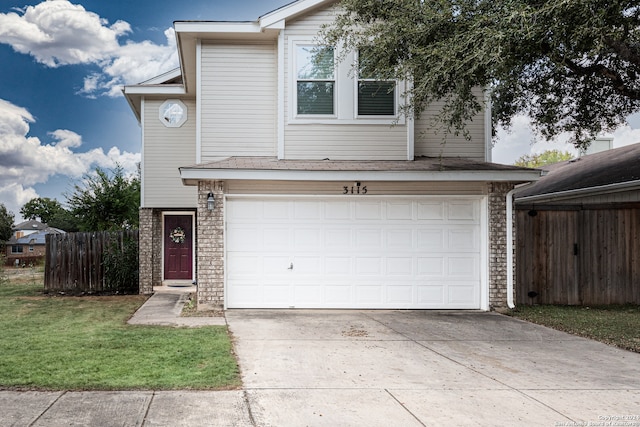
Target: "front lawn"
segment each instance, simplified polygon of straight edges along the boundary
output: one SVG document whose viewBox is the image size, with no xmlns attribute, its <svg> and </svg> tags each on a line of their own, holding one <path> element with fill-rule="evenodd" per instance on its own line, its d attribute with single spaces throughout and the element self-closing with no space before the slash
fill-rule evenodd
<svg viewBox="0 0 640 427">
<path fill-rule="evenodd" d="M 508 314 L 520 319 L 598 341 L 621 348 L 640 353 L 640 306 L 636 305 L 609 306 L 595 307 L 569 306 L 539 305 L 531 306 L 521 305 Z"/>
<path fill-rule="evenodd" d="M 42 296 L 42 281 L 16 284 L 5 280 L 0 286 L 0 388 L 68 390 L 191 389 L 228 389 L 240 386 L 239 372 L 226 327 L 180 328 L 126 325 L 126 321 L 145 300 L 145 296 L 56 297 Z"/>
</svg>

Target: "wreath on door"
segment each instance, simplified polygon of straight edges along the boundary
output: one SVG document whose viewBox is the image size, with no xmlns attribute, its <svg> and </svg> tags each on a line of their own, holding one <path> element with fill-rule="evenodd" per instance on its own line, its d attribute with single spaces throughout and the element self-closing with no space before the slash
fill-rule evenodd
<svg viewBox="0 0 640 427">
<path fill-rule="evenodd" d="M 169 236 L 173 243 L 180 244 L 184 243 L 186 234 L 184 230 L 180 227 L 176 227 L 176 228 L 172 230 Z"/>
</svg>

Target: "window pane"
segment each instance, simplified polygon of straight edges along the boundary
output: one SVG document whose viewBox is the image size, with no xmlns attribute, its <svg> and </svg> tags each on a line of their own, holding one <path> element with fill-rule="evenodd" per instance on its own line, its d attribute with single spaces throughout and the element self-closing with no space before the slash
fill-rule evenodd
<svg viewBox="0 0 640 427">
<path fill-rule="evenodd" d="M 358 84 L 358 115 L 385 115 L 390 116 L 395 115 L 395 83 L 387 81 L 360 81 Z"/>
<path fill-rule="evenodd" d="M 333 114 L 334 100 L 334 82 L 298 82 L 297 87 L 298 99 L 297 97 L 297 114 Z"/>
<path fill-rule="evenodd" d="M 332 48 L 324 48 L 320 49 L 315 46 L 298 46 L 296 54 L 297 66 L 297 78 L 300 80 L 334 80 L 334 53 Z"/>
</svg>

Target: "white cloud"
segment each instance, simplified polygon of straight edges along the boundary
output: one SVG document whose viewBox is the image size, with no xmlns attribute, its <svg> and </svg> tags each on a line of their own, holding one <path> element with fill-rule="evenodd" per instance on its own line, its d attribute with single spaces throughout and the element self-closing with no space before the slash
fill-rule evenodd
<svg viewBox="0 0 640 427">
<path fill-rule="evenodd" d="M 34 185 L 47 182 L 54 175 L 66 176 L 72 179 L 80 178 L 96 166 L 104 168 L 112 168 L 119 163 L 128 173 L 135 173 L 141 156 L 137 153 L 122 152 L 116 147 L 112 147 L 106 154 L 102 148 L 98 148 L 83 152 L 76 152 L 71 149 L 82 147 L 82 136 L 70 130 L 58 129 L 49 133 L 53 140 L 45 144 L 38 138 L 28 136 L 30 122 L 34 122 L 32 115 L 25 109 L 0 98 L 0 200 L 8 209 L 16 214 L 27 201 L 37 196 Z"/>
<path fill-rule="evenodd" d="M 138 42 L 126 41 L 122 44 L 118 39 L 132 32 L 130 25 L 124 21 L 118 21 L 111 25 L 97 14 L 86 10 L 83 6 L 73 4 L 67 0 L 48 0 L 15 12 L 0 13 L 0 43 L 11 45 L 15 51 L 33 56 L 37 61 L 50 67 L 77 64 L 95 64 L 101 68 L 102 73 L 92 74 L 85 78 L 83 87 L 77 92 L 90 97 L 98 95 L 121 96 L 120 85 L 140 82 L 178 66 L 178 59 L 173 28 L 166 30 L 167 44 L 158 45 L 148 41 Z"/>
</svg>

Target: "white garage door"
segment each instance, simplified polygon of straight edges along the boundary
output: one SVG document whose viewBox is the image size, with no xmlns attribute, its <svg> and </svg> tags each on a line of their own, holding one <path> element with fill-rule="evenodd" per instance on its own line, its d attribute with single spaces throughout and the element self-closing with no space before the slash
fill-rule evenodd
<svg viewBox="0 0 640 427">
<path fill-rule="evenodd" d="M 418 308 L 480 309 L 481 199 L 476 198 L 321 198 L 288 197 L 284 198 L 228 198 L 226 208 L 227 233 L 226 240 L 226 290 L 227 308 Z"/>
</svg>

